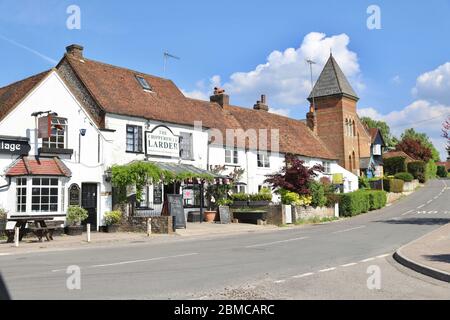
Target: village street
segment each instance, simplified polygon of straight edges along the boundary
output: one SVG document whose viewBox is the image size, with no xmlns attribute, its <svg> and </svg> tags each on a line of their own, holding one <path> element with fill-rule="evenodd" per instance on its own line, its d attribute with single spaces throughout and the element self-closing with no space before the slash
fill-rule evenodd
<svg viewBox="0 0 450 320">
<path fill-rule="evenodd" d="M 450 298 L 450 285 L 418 274 L 397 264 L 392 258 L 392 254 L 400 247 L 445 224 L 450 223 L 450 180 L 431 180 L 424 188 L 384 209 L 334 223 L 296 228 L 282 228 L 278 231 L 227 236 L 199 237 L 185 240 L 178 238 L 157 243 L 138 243 L 125 246 L 113 246 L 64 251 L 0 256 L 0 271 L 12 298 L 17 299 L 240 299 L 265 298 L 296 299 L 346 298 L 361 299 Z M 66 268 L 74 265 L 81 267 L 81 290 L 68 290 Z M 367 268 L 374 265 L 381 269 L 381 290 L 369 290 L 367 286 Z"/>
</svg>

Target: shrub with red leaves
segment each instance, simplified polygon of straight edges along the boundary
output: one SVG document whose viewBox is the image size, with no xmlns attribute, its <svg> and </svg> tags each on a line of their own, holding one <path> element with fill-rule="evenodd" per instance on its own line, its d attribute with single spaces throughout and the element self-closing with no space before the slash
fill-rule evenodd
<svg viewBox="0 0 450 320">
<path fill-rule="evenodd" d="M 433 158 L 432 151 L 431 149 L 423 145 L 420 140 L 416 139 L 409 138 L 405 138 L 397 144 L 396 149 L 398 151 L 402 151 L 404 152 L 413 158 L 417 160 L 421 160 L 425 162 L 427 162 L 431 159 Z"/>
</svg>

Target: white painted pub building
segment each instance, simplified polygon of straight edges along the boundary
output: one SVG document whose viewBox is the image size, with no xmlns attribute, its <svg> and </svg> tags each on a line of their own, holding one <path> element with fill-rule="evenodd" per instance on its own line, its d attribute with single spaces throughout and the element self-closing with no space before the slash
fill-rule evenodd
<svg viewBox="0 0 450 320">
<path fill-rule="evenodd" d="M 263 186 L 266 175 L 277 172 L 283 165 L 286 152 L 296 154 L 309 165 L 322 164 L 328 177 L 341 179 L 345 192 L 356 190 L 358 186 L 358 177 L 338 165 L 335 155 L 327 149 L 318 136 L 302 121 L 269 113 L 264 96 L 252 109 L 230 105 L 228 95 L 217 89 L 209 102 L 186 98 L 172 81 L 84 58 L 82 46 L 71 45 L 57 67 L 0 89 L 0 206 L 7 211 L 9 217 L 44 215 L 64 218 L 69 205 L 80 205 L 89 211 L 88 222 L 97 228 L 104 225 L 103 214 L 113 209 L 113 189 L 109 178 L 109 170 L 113 164 L 125 164 L 135 161 L 151 161 L 167 169 L 205 172 L 217 166 L 225 166 L 225 175 L 237 168 L 245 169 L 239 183 L 239 192 L 256 193 Z M 143 206 L 162 204 L 164 192 L 174 192 L 161 185 L 150 185 L 146 188 Z M 261 143 L 252 144 L 252 135 L 240 143 L 233 139 L 226 141 L 227 130 L 234 130 L 237 136 L 253 131 L 267 133 L 270 141 L 260 148 Z M 175 191 L 183 194 L 187 210 L 199 206 L 195 186 L 183 185 Z"/>
</svg>

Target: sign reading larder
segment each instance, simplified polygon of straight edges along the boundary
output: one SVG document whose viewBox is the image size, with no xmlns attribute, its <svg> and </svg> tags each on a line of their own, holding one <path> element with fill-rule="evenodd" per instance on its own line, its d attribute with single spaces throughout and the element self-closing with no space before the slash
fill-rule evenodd
<svg viewBox="0 0 450 320">
<path fill-rule="evenodd" d="M 172 131 L 168 127 L 164 126 L 158 126 L 151 131 L 146 133 L 146 155 L 170 157 L 176 158 L 180 158 L 180 153 L 179 136 L 174 135 Z"/>
</svg>

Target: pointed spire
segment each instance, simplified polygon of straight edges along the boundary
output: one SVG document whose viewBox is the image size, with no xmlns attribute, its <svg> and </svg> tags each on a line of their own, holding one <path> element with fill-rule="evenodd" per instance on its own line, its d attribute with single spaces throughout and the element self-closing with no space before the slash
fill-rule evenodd
<svg viewBox="0 0 450 320">
<path fill-rule="evenodd" d="M 348 80 L 337 63 L 332 54 L 331 47 L 330 49 L 330 57 L 323 69 L 314 87 L 314 88 L 309 97 L 308 100 L 312 101 L 313 96 L 315 98 L 327 96 L 338 95 L 342 95 L 346 96 L 355 100 L 359 100 L 357 95 L 351 86 Z"/>
</svg>

